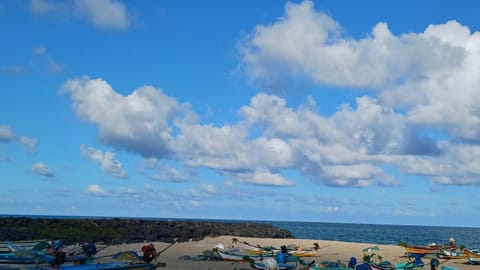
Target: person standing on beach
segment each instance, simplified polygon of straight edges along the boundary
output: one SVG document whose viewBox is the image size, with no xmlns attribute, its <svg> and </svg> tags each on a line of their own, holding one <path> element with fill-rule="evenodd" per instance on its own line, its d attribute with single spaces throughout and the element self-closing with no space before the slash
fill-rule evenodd
<svg viewBox="0 0 480 270">
<path fill-rule="evenodd" d="M 146 245 L 142 247 L 141 251 L 143 252 L 143 259 L 146 263 L 150 263 L 156 256 L 156 249 L 152 242 L 150 245 Z"/>
</svg>

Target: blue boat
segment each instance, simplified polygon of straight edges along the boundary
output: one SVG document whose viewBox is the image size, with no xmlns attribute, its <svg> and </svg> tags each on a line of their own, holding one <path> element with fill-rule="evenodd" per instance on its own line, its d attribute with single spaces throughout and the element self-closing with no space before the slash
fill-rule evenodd
<svg viewBox="0 0 480 270">
<path fill-rule="evenodd" d="M 104 270 L 102 269 L 109 270 L 151 270 L 155 269 L 155 265 L 148 263 L 133 263 L 121 262 L 119 263 L 113 262 L 111 263 L 95 263 L 91 264 L 69 265 L 63 265 L 58 268 L 61 270 Z"/>
</svg>

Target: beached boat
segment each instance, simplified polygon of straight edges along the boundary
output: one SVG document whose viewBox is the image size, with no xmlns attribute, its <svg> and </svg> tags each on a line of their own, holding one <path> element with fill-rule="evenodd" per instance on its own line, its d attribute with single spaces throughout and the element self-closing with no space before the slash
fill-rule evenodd
<svg viewBox="0 0 480 270">
<path fill-rule="evenodd" d="M 0 264 L 38 264 L 46 262 L 46 259 L 43 252 L 31 249 L 25 249 L 10 242 L 4 242 L 5 245 L 9 250 L 8 254 L 4 252 L 0 253 Z"/>
<path fill-rule="evenodd" d="M 268 263 L 264 262 L 253 262 L 250 264 L 253 269 L 262 270 L 276 269 L 277 270 L 287 270 L 294 269 L 296 266 L 296 264 L 277 263 L 276 262 L 276 266 L 269 266 Z"/>
<path fill-rule="evenodd" d="M 226 251 L 220 250 L 215 250 L 215 251 L 219 256 L 222 260 L 227 261 L 239 262 L 243 261 L 247 261 L 247 262 L 252 260 L 257 261 L 266 259 L 270 258 L 277 259 L 278 254 L 276 255 L 265 255 L 267 256 L 261 255 L 243 253 L 237 249 L 233 251 L 225 250 Z M 285 255 L 285 262 L 298 262 L 302 259 L 300 257 L 291 255 L 287 255 L 286 257 Z"/>
<path fill-rule="evenodd" d="M 480 263 L 480 254 L 474 252 L 466 248 L 463 251 L 463 252 L 467 258 L 468 263 L 471 264 L 479 265 Z"/>
<path fill-rule="evenodd" d="M 437 257 L 444 259 L 462 259 L 467 258 L 466 254 L 461 250 L 454 248 L 456 249 L 448 249 L 444 248 L 446 249 L 442 249 L 442 253 L 437 255 L 439 256 Z"/>
<path fill-rule="evenodd" d="M 156 268 L 155 264 L 147 263 L 131 263 L 123 262 L 117 263 L 111 262 L 113 263 L 97 263 L 91 264 L 69 265 L 63 265 L 58 268 L 61 270 L 152 270 Z"/>
<path fill-rule="evenodd" d="M 271 246 L 264 246 L 266 247 L 257 246 L 244 242 L 243 243 L 243 247 L 247 253 L 253 255 L 274 256 L 279 253 L 284 252 L 289 253 L 287 254 L 291 256 L 304 257 L 313 257 L 318 255 L 316 250 L 314 249 L 302 249 L 301 247 L 289 248 L 285 249 L 286 247 L 282 250 Z"/>
<path fill-rule="evenodd" d="M 214 251 L 217 253 L 222 260 L 227 261 L 240 262 L 245 261 L 249 261 L 249 257 L 250 258 L 254 261 L 253 256 L 249 255 L 241 254 L 234 254 L 225 252 L 218 250 Z"/>
<path fill-rule="evenodd" d="M 352 268 L 348 267 L 344 264 L 337 261 L 322 261 L 322 262 L 318 264 L 312 265 L 309 268 L 309 270 L 352 270 Z"/>
<path fill-rule="evenodd" d="M 441 270 L 462 270 L 460 268 L 449 266 L 443 266 L 442 265 Z"/>
<path fill-rule="evenodd" d="M 437 255 L 442 254 L 444 249 L 451 249 L 456 247 L 454 246 L 443 246 L 439 245 L 419 246 L 407 245 L 405 248 L 405 253 L 407 254 L 416 255 L 414 254 L 423 255 L 432 254 Z"/>
<path fill-rule="evenodd" d="M 11 243 L 12 244 L 24 250 L 41 250 L 49 246 L 48 241 L 46 240 L 31 240 L 27 241 L 23 241 L 5 242 L 0 243 L 0 253 L 9 253 L 13 250 L 9 247 Z"/>
<path fill-rule="evenodd" d="M 393 270 L 395 269 L 395 265 L 388 261 L 384 261 L 377 263 L 372 263 L 374 262 L 369 263 L 370 268 L 373 270 Z"/>
</svg>

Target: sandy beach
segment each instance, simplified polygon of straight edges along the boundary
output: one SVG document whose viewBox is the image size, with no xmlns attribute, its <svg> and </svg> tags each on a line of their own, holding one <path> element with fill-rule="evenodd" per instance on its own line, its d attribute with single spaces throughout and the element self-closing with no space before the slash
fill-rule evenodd
<svg viewBox="0 0 480 270">
<path fill-rule="evenodd" d="M 404 255 L 405 250 L 403 247 L 394 245 L 378 245 L 374 243 L 356 243 L 320 240 L 304 239 L 284 239 L 254 238 L 230 236 L 223 236 L 212 238 L 206 238 L 202 240 L 178 243 L 171 245 L 168 243 L 154 242 L 157 251 L 162 252 L 153 263 L 163 263 L 167 266 L 156 268 L 160 270 L 189 270 L 193 269 L 216 270 L 252 269 L 248 263 L 244 262 L 208 261 L 194 259 L 205 251 L 213 249 L 216 245 L 221 244 L 226 248 L 234 246 L 235 247 L 242 248 L 241 242 L 247 242 L 255 245 L 279 247 L 283 245 L 294 245 L 307 249 L 313 248 L 315 242 L 321 247 L 317 250 L 317 256 L 313 257 L 305 257 L 304 259 L 310 262 L 314 260 L 317 262 L 326 261 L 340 261 L 347 264 L 351 256 L 356 257 L 359 262 L 361 262 L 364 254 L 363 249 L 370 247 L 376 246 L 380 249 L 374 253 L 383 257 L 382 260 L 387 260 L 393 263 L 404 262 L 408 259 Z M 140 251 L 143 246 L 151 243 L 135 243 L 109 246 L 99 251 L 98 256 L 103 258 L 104 261 L 112 261 L 110 256 L 121 251 Z M 466 259 L 458 259 L 452 260 L 439 259 L 441 266 L 448 266 L 463 269 L 472 269 L 477 267 L 466 264 Z M 429 263 L 430 259 L 424 259 L 425 266 L 424 269 L 430 269 Z M 237 244 L 232 244 L 234 237 L 238 240 Z M 303 269 L 305 266 L 300 266 L 296 269 Z"/>
</svg>

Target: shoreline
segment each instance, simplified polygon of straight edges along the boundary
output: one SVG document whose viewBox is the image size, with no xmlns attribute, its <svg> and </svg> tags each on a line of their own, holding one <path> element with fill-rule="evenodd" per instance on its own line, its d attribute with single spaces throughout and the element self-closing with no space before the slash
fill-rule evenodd
<svg viewBox="0 0 480 270">
<path fill-rule="evenodd" d="M 180 242 L 174 244 L 161 242 L 152 242 L 155 246 L 157 251 L 163 251 L 152 263 L 164 263 L 167 267 L 157 267 L 158 270 L 174 269 L 183 270 L 199 269 L 220 270 L 229 270 L 252 269 L 247 262 L 211 261 L 196 260 L 197 257 L 206 251 L 212 251 L 216 245 L 221 244 L 226 248 L 233 247 L 242 248 L 242 242 L 247 242 L 254 245 L 279 247 L 283 245 L 295 245 L 304 249 L 312 248 L 316 242 L 319 246 L 317 252 L 317 256 L 301 258 L 309 262 L 314 261 L 317 263 L 324 261 L 338 261 L 347 264 L 351 257 L 356 257 L 358 263 L 361 263 L 363 259 L 363 249 L 371 247 L 377 247 L 380 249 L 374 253 L 381 256 L 383 260 L 389 261 L 393 264 L 408 261 L 404 254 L 406 249 L 402 246 L 388 245 L 383 245 L 372 243 L 360 243 L 336 241 L 308 239 L 285 239 L 242 237 L 226 235 L 216 237 L 207 237 L 201 240 L 196 241 Z M 140 252 L 142 246 L 149 244 L 151 242 L 136 243 L 115 245 L 107 246 L 96 255 L 103 258 L 103 262 L 112 261 L 110 256 L 122 251 L 135 251 Z M 467 259 L 439 259 L 440 266 L 447 266 L 462 269 L 470 269 L 477 266 L 467 265 Z M 425 258 L 421 260 L 425 263 L 424 269 L 429 269 L 430 259 Z M 233 243 L 234 238 L 238 239 L 238 243 Z M 304 266 L 298 266 L 297 269 L 304 269 Z"/>
</svg>

